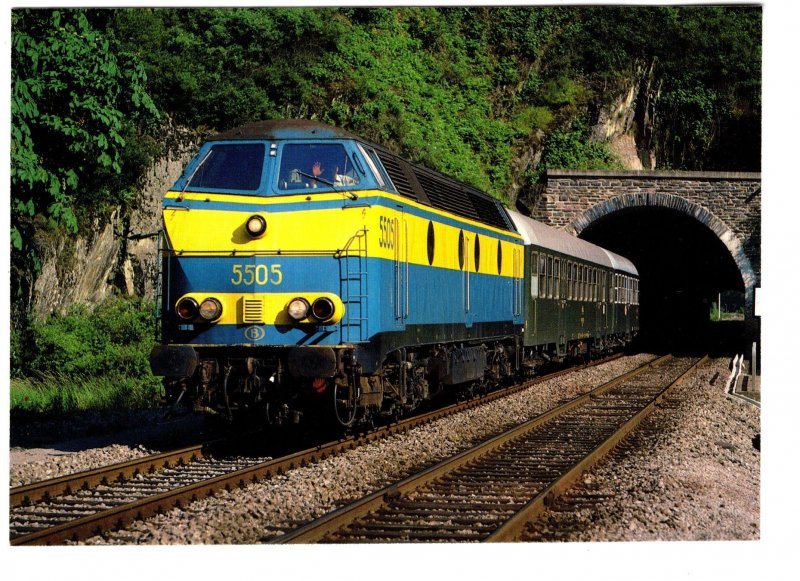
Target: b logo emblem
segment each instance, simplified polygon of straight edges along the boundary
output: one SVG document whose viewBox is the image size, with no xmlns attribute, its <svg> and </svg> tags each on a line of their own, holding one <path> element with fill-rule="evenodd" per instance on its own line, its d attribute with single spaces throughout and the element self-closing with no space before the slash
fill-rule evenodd
<svg viewBox="0 0 800 581">
<path fill-rule="evenodd" d="M 262 327 L 254 326 L 249 326 L 244 332 L 245 337 L 249 340 L 253 342 L 259 341 L 264 338 L 265 332 Z"/>
</svg>

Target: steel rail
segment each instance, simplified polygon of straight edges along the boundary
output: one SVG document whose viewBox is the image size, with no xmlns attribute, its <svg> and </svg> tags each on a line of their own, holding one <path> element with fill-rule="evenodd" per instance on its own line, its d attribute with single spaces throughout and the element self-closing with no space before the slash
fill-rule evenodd
<svg viewBox="0 0 800 581">
<path fill-rule="evenodd" d="M 581 366 L 567 369 L 514 386 L 400 421 L 354 437 L 331 442 L 258 464 L 193 484 L 184 486 L 58 525 L 11 539 L 11 545 L 31 545 L 54 544 L 81 540 L 105 531 L 122 528 L 137 520 L 141 520 L 211 495 L 218 491 L 241 487 L 324 459 L 332 455 L 341 453 L 389 436 L 409 431 L 413 428 L 461 411 L 467 410 L 513 394 L 548 380 L 621 357 L 617 355 Z M 58 480 L 72 481 L 79 489 L 83 484 L 86 474 L 103 470 L 91 471 L 18 488 L 34 487 Z M 645 364 L 644 368 L 654 365 L 665 358 Z M 118 467 L 127 463 L 112 466 L 112 473 L 117 473 Z M 62 484 L 60 490 L 66 490 Z"/>
<path fill-rule="evenodd" d="M 425 470 L 375 492 L 348 505 L 335 510 L 289 533 L 270 540 L 271 544 L 317 543 L 329 534 L 362 517 L 384 505 L 386 499 L 390 499 L 418 488 L 456 469 L 514 439 L 525 433 L 530 431 L 606 392 L 649 369 L 671 359 L 672 355 L 666 355 L 618 377 L 584 394 L 459 454 L 445 460 Z"/>
<path fill-rule="evenodd" d="M 9 508 L 13 508 L 62 495 L 71 494 L 82 489 L 86 489 L 118 480 L 129 479 L 139 474 L 148 473 L 189 462 L 202 456 L 204 448 L 210 444 L 204 443 L 181 449 L 131 460 L 99 468 L 54 478 L 12 488 L 10 492 Z"/>
</svg>

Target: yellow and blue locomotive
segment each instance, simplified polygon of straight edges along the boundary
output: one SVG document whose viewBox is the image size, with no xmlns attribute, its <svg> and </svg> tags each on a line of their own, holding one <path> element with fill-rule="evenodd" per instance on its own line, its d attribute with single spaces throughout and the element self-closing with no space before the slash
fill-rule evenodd
<svg viewBox="0 0 800 581">
<path fill-rule="evenodd" d="M 632 293 L 623 318 L 606 302 L 577 317 L 570 305 L 597 299 L 602 289 L 608 299 L 617 274 L 636 279 L 635 267 L 624 259 L 579 240 L 583 252 L 569 260 L 569 248 L 532 251 L 545 229 L 562 242 L 561 234 L 507 209 L 483 192 L 399 157 L 387 149 L 339 129 L 312 121 L 263 121 L 219 134 L 203 145 L 163 202 L 164 242 L 161 254 L 161 341 L 150 356 L 153 373 L 166 377 L 167 398 L 230 417 L 246 411 L 271 423 L 298 422 L 311 410 L 322 410 L 345 427 L 378 415 L 400 416 L 448 387 L 492 385 L 533 367 L 537 361 L 631 337 L 639 324 Z M 544 258 L 544 294 L 540 294 L 539 261 L 545 251 L 559 257 L 559 269 L 581 265 L 571 292 L 571 275 L 548 280 L 548 259 Z M 562 323 L 543 325 L 545 308 L 563 309 Z M 593 284 L 589 265 L 593 257 L 598 278 Z"/>
</svg>

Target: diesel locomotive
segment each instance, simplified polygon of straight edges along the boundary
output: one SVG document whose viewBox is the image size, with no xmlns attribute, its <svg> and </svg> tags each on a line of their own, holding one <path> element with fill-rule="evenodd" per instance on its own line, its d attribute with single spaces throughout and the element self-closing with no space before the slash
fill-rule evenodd
<svg viewBox="0 0 800 581">
<path fill-rule="evenodd" d="M 445 390 L 479 389 L 533 373 L 544 361 L 595 354 L 630 341 L 638 331 L 638 274 L 634 265 L 623 257 L 528 218 L 473 187 L 406 160 L 386 148 L 317 121 L 264 121 L 217 134 L 202 146 L 163 201 L 163 233 L 160 254 L 160 340 L 149 358 L 154 375 L 163 376 L 168 400 L 229 418 L 246 415 L 270 424 L 299 423 L 322 414 L 343 426 L 404 414 Z"/>
</svg>

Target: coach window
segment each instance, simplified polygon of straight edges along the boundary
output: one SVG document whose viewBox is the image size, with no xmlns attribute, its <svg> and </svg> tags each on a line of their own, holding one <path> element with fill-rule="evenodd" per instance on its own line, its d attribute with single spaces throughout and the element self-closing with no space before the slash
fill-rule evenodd
<svg viewBox="0 0 800 581">
<path fill-rule="evenodd" d="M 583 268 L 583 281 L 582 285 L 583 295 L 583 300 L 585 301 L 589 300 L 589 296 L 588 273 L 588 267 L 584 265 Z"/>
<path fill-rule="evenodd" d="M 587 298 L 587 286 L 586 282 L 587 268 L 584 264 L 581 268 L 581 300 L 585 301 Z"/>
<path fill-rule="evenodd" d="M 591 267 L 587 266 L 585 268 L 585 301 L 591 301 Z"/>
<path fill-rule="evenodd" d="M 553 260 L 552 256 L 547 256 L 547 297 L 552 298 L 554 294 L 554 287 L 553 264 Z"/>
<path fill-rule="evenodd" d="M 606 271 L 600 271 L 600 281 L 599 298 L 600 302 L 605 302 L 607 294 L 606 293 Z"/>
<path fill-rule="evenodd" d="M 611 302 L 613 303 L 617 303 L 617 279 L 618 275 L 614 274 L 612 276 L 612 282 L 611 287 L 610 289 L 612 298 Z"/>
<path fill-rule="evenodd" d="M 538 253 L 532 251 L 531 256 L 531 297 L 535 299 L 538 298 L 538 257 Z"/>
<path fill-rule="evenodd" d="M 560 258 L 554 258 L 554 275 L 555 279 L 554 290 L 554 298 L 560 298 L 561 292 L 561 283 Z"/>
<path fill-rule="evenodd" d="M 572 265 L 572 284 L 571 282 L 572 290 L 572 297 L 574 301 L 579 299 L 578 291 L 579 293 L 578 278 L 578 265 L 574 263 Z"/>
<path fill-rule="evenodd" d="M 544 254 L 540 254 L 539 257 L 539 294 L 540 298 L 545 298 L 547 295 L 547 290 L 546 286 L 547 282 L 546 277 L 546 257 Z"/>
<path fill-rule="evenodd" d="M 358 185 L 360 181 L 359 176 L 354 167 L 353 163 L 343 145 L 339 144 L 288 144 L 283 146 L 279 176 L 279 189 L 284 190 L 311 189 L 332 190 L 338 187 L 344 187 Z"/>
</svg>

